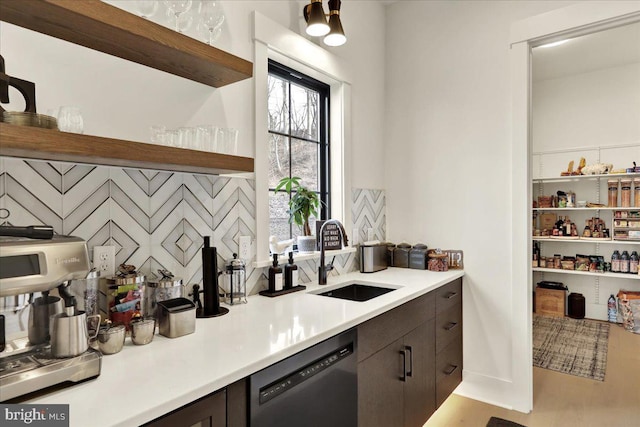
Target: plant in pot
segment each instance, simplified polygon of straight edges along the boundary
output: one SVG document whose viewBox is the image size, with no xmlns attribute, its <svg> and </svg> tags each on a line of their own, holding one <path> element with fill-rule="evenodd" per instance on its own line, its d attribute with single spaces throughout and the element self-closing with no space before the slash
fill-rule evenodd
<svg viewBox="0 0 640 427">
<path fill-rule="evenodd" d="M 298 249 L 299 252 L 314 252 L 316 249 L 316 238 L 312 235 L 309 223 L 309 218 L 311 215 L 318 216 L 318 212 L 321 202 L 317 194 L 300 183 L 301 178 L 297 177 L 286 177 L 281 179 L 275 189 L 276 192 L 282 189 L 289 194 L 290 198 L 289 203 L 289 223 L 294 223 L 301 228 L 303 235 L 297 237 Z"/>
</svg>

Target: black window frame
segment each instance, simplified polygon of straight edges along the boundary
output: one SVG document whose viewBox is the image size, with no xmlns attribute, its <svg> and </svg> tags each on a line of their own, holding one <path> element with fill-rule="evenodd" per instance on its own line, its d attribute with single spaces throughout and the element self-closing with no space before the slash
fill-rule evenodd
<svg viewBox="0 0 640 427">
<path fill-rule="evenodd" d="M 319 188 L 316 192 L 322 201 L 318 220 L 325 220 L 331 218 L 331 203 L 330 199 L 331 189 L 330 144 L 330 89 L 329 85 L 270 59 L 268 63 L 268 74 L 273 75 L 287 81 L 289 85 L 294 84 L 316 91 L 319 95 L 319 132 L 318 141 L 291 134 L 291 126 L 288 127 L 288 132 L 283 132 L 268 130 L 269 134 L 279 135 L 288 139 L 290 148 L 292 139 L 319 144 L 318 174 Z M 289 177 L 291 177 L 292 164 L 291 157 L 291 152 L 289 148 Z M 293 236 L 293 225 L 289 226 L 289 237 Z M 291 91 L 289 87 L 289 105 L 291 105 Z M 270 186 L 269 193 L 274 192 L 275 188 Z M 289 111 L 289 124 L 291 121 L 291 111 Z"/>
</svg>

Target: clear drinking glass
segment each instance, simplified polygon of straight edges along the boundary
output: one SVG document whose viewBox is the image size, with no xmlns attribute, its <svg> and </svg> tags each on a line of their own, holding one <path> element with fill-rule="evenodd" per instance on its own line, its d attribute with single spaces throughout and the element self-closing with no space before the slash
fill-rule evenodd
<svg viewBox="0 0 640 427">
<path fill-rule="evenodd" d="M 166 145 L 166 127 L 162 125 L 152 125 L 150 128 L 150 142 L 154 144 L 162 145 Z"/>
<path fill-rule="evenodd" d="M 166 131 L 165 136 L 165 145 L 173 147 L 180 147 L 179 135 L 177 130 L 176 130 L 171 129 Z"/>
<path fill-rule="evenodd" d="M 202 151 L 209 151 L 208 148 L 210 144 L 211 136 L 211 132 L 208 126 L 201 125 L 203 126 L 197 126 L 196 129 L 194 149 Z"/>
<path fill-rule="evenodd" d="M 178 127 L 179 143 L 179 147 L 190 149 L 193 148 L 195 136 L 195 129 L 190 127 Z"/>
<path fill-rule="evenodd" d="M 182 14 L 190 10 L 192 6 L 192 0 L 163 0 L 168 10 L 175 18 L 175 31 L 179 32 L 183 32 L 180 27 L 179 19 Z"/>
<path fill-rule="evenodd" d="M 158 6 L 158 0 L 136 0 L 136 7 L 138 12 L 142 18 L 148 19 L 156 13 Z"/>
<path fill-rule="evenodd" d="M 212 45 L 214 41 L 218 38 L 221 32 L 221 27 L 225 19 L 220 3 L 217 1 L 206 1 L 201 3 L 198 25 L 198 31 L 208 44 Z"/>
<path fill-rule="evenodd" d="M 83 132 L 83 119 L 81 113 L 80 108 L 75 106 L 62 106 L 59 110 L 57 119 L 58 123 L 58 127 L 61 131 L 82 134 Z"/>
</svg>

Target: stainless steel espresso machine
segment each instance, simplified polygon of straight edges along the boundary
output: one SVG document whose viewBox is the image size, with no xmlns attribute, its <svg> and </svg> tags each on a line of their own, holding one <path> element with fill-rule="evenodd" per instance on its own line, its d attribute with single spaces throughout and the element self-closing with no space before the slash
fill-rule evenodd
<svg viewBox="0 0 640 427">
<path fill-rule="evenodd" d="M 5 401 L 67 381 L 76 382 L 99 376 L 101 367 L 101 353 L 88 347 L 87 315 L 82 311 L 77 310 L 75 298 L 66 290 L 71 280 L 84 279 L 89 271 L 89 259 L 85 240 L 76 237 L 55 235 L 50 227 L 11 227 L 1 226 L 0 231 L 0 401 Z"/>
</svg>

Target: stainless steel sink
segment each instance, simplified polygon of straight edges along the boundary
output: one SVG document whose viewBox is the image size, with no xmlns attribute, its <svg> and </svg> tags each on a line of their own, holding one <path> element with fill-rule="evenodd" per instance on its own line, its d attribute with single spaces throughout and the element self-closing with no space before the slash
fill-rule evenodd
<svg viewBox="0 0 640 427">
<path fill-rule="evenodd" d="M 315 293 L 318 295 L 361 302 L 366 301 L 395 290 L 395 288 L 389 288 L 364 284 L 353 283 L 345 286 L 333 289 L 318 293 Z"/>
</svg>

